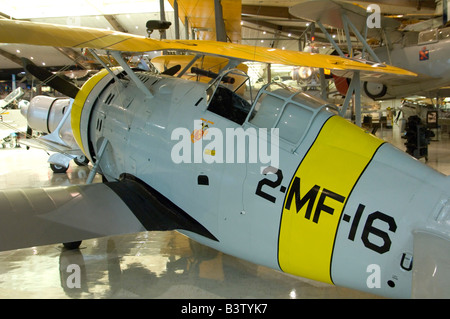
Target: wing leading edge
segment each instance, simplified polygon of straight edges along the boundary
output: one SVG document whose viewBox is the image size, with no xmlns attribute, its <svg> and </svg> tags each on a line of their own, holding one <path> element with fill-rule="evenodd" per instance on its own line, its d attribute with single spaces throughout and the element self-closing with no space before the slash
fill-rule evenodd
<svg viewBox="0 0 450 319">
<path fill-rule="evenodd" d="M 10 250 L 34 246 L 79 241 L 84 239 L 154 230 L 169 230 L 182 229 L 194 232 L 212 239 L 217 240 L 208 230 L 170 201 L 155 190 L 137 180 L 126 178 L 120 181 L 94 184 L 62 187 L 7 190 L 0 190 L 0 251 Z"/>
<path fill-rule="evenodd" d="M 164 50 L 179 50 L 202 53 L 238 59 L 244 61 L 254 61 L 266 63 L 309 66 L 334 70 L 352 70 L 372 73 L 384 73 L 408 76 L 416 76 L 412 72 L 387 65 L 380 66 L 371 64 L 367 64 L 356 61 L 335 56 L 277 49 L 213 41 L 185 40 L 156 40 L 136 35 L 107 30 L 40 23 L 4 19 L 0 21 L 0 43 L 18 43 L 35 45 L 99 49 L 135 52 L 142 52 Z"/>
</svg>

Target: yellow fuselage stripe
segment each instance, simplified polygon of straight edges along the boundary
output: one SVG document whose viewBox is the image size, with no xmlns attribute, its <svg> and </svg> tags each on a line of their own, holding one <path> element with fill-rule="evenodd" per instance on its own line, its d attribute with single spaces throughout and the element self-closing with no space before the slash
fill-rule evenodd
<svg viewBox="0 0 450 319">
<path fill-rule="evenodd" d="M 89 95 L 92 90 L 98 83 L 102 79 L 108 74 L 108 70 L 103 69 L 88 80 L 84 84 L 76 96 L 72 105 L 71 118 L 71 125 L 74 137 L 78 145 L 85 155 L 86 153 L 82 142 L 81 133 L 81 117 L 84 105 Z"/>
<path fill-rule="evenodd" d="M 331 283 L 330 266 L 336 233 L 340 218 L 346 202 L 354 186 L 379 147 L 383 141 L 371 135 L 340 117 L 334 115 L 324 125 L 321 131 L 299 166 L 292 179 L 284 202 L 279 237 L 278 258 L 281 269 L 286 272 L 324 282 Z"/>
</svg>

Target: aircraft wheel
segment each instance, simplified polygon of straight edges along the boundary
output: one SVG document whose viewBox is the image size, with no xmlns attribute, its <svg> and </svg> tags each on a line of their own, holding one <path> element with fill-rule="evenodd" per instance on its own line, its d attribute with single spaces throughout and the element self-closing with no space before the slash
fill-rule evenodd
<svg viewBox="0 0 450 319">
<path fill-rule="evenodd" d="M 82 242 L 83 241 L 74 241 L 76 242 L 71 242 L 63 243 L 64 248 L 71 250 L 76 249 L 78 249 L 80 246 Z"/>
<path fill-rule="evenodd" d="M 365 94 L 369 97 L 375 100 L 376 99 L 381 98 L 386 95 L 387 91 L 387 87 L 383 84 L 380 83 L 364 82 L 363 87 Z"/>
<path fill-rule="evenodd" d="M 59 165 L 54 164 L 50 164 L 50 167 L 54 173 L 65 173 L 67 171 L 68 167 L 66 167 Z"/>
<path fill-rule="evenodd" d="M 83 156 L 81 157 L 79 158 L 81 159 L 75 158 L 74 161 L 78 166 L 85 166 L 89 163 L 89 159 L 87 157 Z"/>
</svg>

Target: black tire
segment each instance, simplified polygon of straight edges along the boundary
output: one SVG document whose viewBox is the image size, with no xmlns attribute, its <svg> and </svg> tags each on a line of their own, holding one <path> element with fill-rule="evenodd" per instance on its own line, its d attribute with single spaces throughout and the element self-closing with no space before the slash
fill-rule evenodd
<svg viewBox="0 0 450 319">
<path fill-rule="evenodd" d="M 83 155 L 82 160 L 80 160 L 77 158 L 74 159 L 74 162 L 79 166 L 85 166 L 89 163 L 89 159 Z"/>
<path fill-rule="evenodd" d="M 67 250 L 71 250 L 78 249 L 79 248 L 82 242 L 83 241 L 74 241 L 76 242 L 71 242 L 63 243 L 64 248 L 69 249 Z"/>
<path fill-rule="evenodd" d="M 373 92 L 369 92 L 368 85 L 369 83 L 364 81 L 363 88 L 366 95 L 374 100 L 379 99 L 385 96 L 387 92 L 387 88 L 384 84 L 380 84 L 382 85 L 378 92 L 377 93 Z M 370 83 L 373 84 L 377 84 L 375 83 Z"/>
<path fill-rule="evenodd" d="M 54 173 L 65 173 L 68 169 L 68 167 L 66 167 L 59 165 L 54 164 L 50 164 L 50 167 Z"/>
</svg>

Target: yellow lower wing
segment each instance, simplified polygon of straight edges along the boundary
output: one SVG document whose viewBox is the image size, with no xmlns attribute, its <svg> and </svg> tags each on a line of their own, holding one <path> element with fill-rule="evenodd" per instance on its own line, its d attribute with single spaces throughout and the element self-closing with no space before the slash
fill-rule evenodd
<svg viewBox="0 0 450 319">
<path fill-rule="evenodd" d="M 230 43 L 211 41 L 187 40 L 156 40 L 136 35 L 108 30 L 58 25 L 5 19 L 0 21 L 0 43 L 18 43 L 35 45 L 80 48 L 88 48 L 135 52 L 143 52 L 159 50 L 182 50 L 239 59 L 243 61 L 253 61 L 276 64 L 295 65 L 323 68 L 334 70 L 351 70 L 382 74 L 385 73 L 402 75 L 415 76 L 413 72 L 390 66 L 376 66 L 335 56 L 308 53 L 270 48 L 251 46 Z"/>
</svg>

